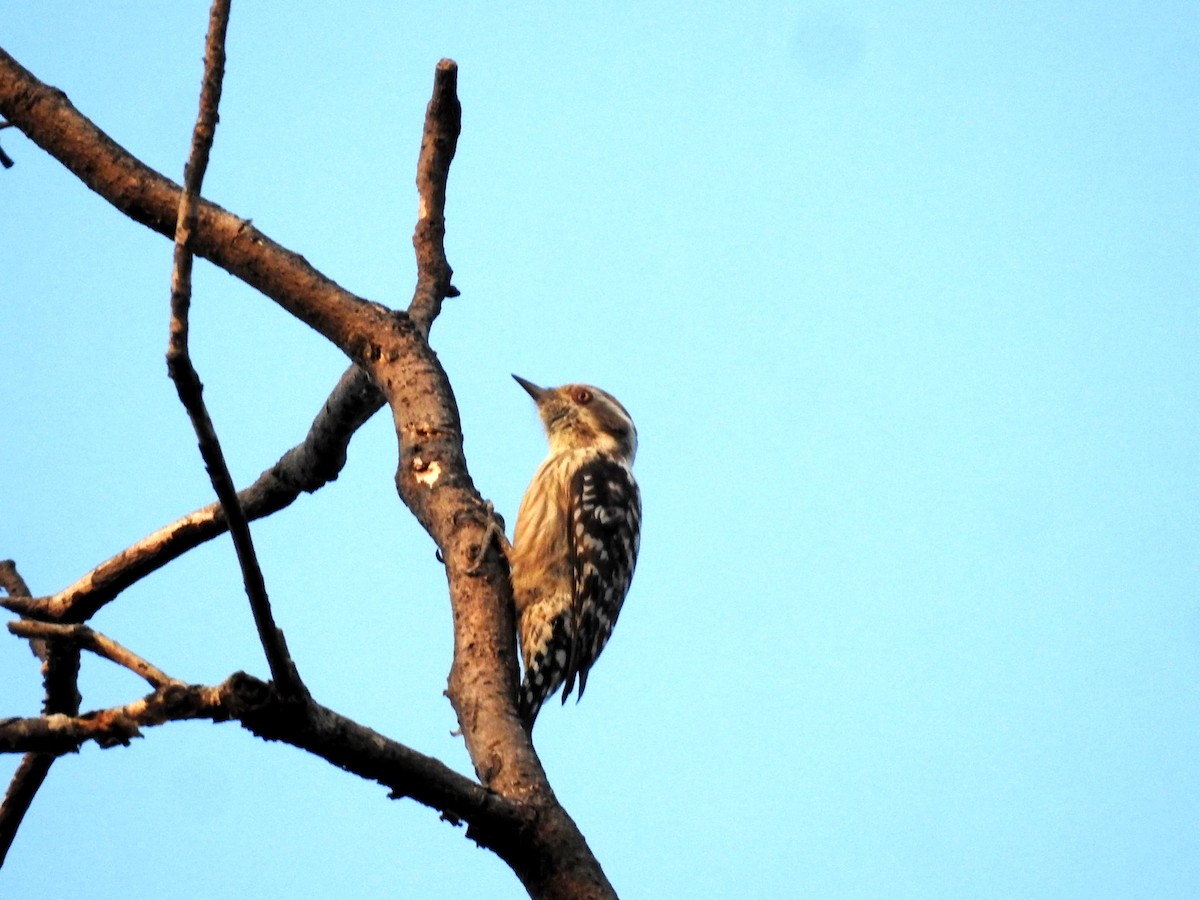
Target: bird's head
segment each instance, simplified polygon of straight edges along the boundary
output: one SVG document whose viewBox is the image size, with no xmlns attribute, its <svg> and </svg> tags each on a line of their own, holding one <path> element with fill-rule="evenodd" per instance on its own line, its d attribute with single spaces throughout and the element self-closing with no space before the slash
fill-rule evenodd
<svg viewBox="0 0 1200 900">
<path fill-rule="evenodd" d="M 576 449 L 596 448 L 631 465 L 637 450 L 637 430 L 627 410 L 611 394 L 590 385 L 573 384 L 544 388 L 514 374 L 515 379 L 535 401 L 553 453 Z"/>
</svg>

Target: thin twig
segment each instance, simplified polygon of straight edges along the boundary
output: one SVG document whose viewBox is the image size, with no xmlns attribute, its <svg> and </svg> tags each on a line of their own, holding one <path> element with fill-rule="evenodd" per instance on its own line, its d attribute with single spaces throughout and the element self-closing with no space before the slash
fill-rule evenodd
<svg viewBox="0 0 1200 900">
<path fill-rule="evenodd" d="M 446 258 L 444 246 L 447 179 L 461 129 L 461 106 L 456 94 L 457 66 L 453 60 L 441 59 L 436 67 L 433 94 L 427 107 L 416 179 L 419 197 L 418 221 L 412 238 L 418 266 L 418 281 L 407 314 L 426 338 L 445 298 L 458 296 L 460 292 L 451 283 L 453 271 Z"/>
<path fill-rule="evenodd" d="M 164 688 L 170 685 L 184 683 L 169 676 L 147 661 L 110 638 L 82 624 L 58 624 L 25 620 L 8 623 L 8 630 L 15 635 L 30 639 L 56 639 L 90 651 L 128 669 L 144 679 L 154 688 Z"/>
<path fill-rule="evenodd" d="M 303 685 L 287 650 L 284 636 L 274 623 L 262 573 L 256 557 L 245 514 L 240 505 L 217 435 L 202 399 L 202 385 L 190 359 L 188 347 L 188 317 L 191 295 L 191 276 L 193 256 L 189 240 L 197 222 L 198 199 L 215 131 L 225 62 L 224 43 L 231 0 L 214 0 L 211 10 L 199 111 L 184 175 L 184 188 L 180 199 L 175 237 L 174 263 L 171 286 L 171 327 L 167 360 L 169 373 L 196 432 L 202 456 L 225 514 L 235 546 L 255 623 L 273 679 L 286 696 L 304 696 Z"/>
</svg>

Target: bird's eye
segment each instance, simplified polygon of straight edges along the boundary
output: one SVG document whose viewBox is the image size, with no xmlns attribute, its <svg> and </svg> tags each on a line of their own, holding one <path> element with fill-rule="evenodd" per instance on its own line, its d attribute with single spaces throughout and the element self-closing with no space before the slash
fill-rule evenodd
<svg viewBox="0 0 1200 900">
<path fill-rule="evenodd" d="M 593 398 L 592 392 L 583 387 L 578 387 L 573 390 L 572 395 L 573 400 L 578 404 L 583 405 L 590 403 Z"/>
</svg>

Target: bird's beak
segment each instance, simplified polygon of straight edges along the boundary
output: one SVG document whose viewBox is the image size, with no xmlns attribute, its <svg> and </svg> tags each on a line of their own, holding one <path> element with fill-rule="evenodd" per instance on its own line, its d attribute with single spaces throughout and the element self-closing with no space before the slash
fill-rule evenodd
<svg viewBox="0 0 1200 900">
<path fill-rule="evenodd" d="M 521 377 L 514 374 L 512 377 L 536 402 L 540 402 L 547 393 L 547 389 L 541 387 Z"/>
</svg>

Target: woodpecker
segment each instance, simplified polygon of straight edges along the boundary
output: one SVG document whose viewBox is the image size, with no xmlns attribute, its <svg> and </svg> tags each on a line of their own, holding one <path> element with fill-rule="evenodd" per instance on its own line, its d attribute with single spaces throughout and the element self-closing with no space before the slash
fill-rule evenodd
<svg viewBox="0 0 1200 900">
<path fill-rule="evenodd" d="M 519 508 L 510 558 L 519 639 L 525 671 L 518 697 L 518 711 L 530 731 L 543 702 L 563 684 L 563 703 L 578 682 L 578 697 L 582 698 L 589 671 L 609 639 L 632 580 L 639 547 L 641 515 L 640 493 L 631 469 L 637 449 L 637 432 L 629 413 L 613 396 L 597 388 L 579 383 L 544 389 L 514 374 L 514 378 L 535 402 L 549 442 L 549 453 L 535 473 Z"/>
</svg>

